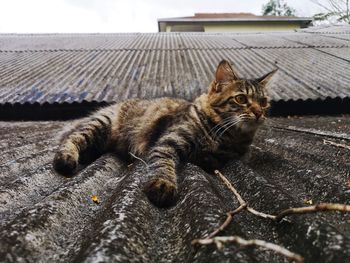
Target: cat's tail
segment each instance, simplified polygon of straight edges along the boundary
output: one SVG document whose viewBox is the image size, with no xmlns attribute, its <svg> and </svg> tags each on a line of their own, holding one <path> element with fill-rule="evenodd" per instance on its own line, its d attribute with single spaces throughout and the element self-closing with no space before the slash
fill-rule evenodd
<svg viewBox="0 0 350 263">
<path fill-rule="evenodd" d="M 55 170 L 60 173 L 66 175 L 73 174 L 79 163 L 87 163 L 92 161 L 105 152 L 111 143 L 112 137 L 112 127 L 115 116 L 114 106 L 110 106 L 99 111 L 82 121 L 67 133 L 63 137 L 59 149 L 54 158 L 53 165 Z"/>
</svg>

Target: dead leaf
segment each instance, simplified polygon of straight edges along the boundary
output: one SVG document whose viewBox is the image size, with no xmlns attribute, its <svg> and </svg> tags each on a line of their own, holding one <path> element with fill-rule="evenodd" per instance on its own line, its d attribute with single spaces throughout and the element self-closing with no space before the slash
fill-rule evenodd
<svg viewBox="0 0 350 263">
<path fill-rule="evenodd" d="M 313 200 L 311 199 L 309 200 L 304 200 L 304 203 L 309 205 L 313 205 Z"/>
<path fill-rule="evenodd" d="M 99 204 L 100 204 L 100 201 L 98 196 L 94 195 L 91 197 L 91 198 L 94 203 Z"/>
</svg>

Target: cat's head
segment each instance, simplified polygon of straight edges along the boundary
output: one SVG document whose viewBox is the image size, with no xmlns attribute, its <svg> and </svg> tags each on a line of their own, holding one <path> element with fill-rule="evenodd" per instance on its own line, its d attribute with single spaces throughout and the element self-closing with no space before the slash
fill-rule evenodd
<svg viewBox="0 0 350 263">
<path fill-rule="evenodd" d="M 266 118 L 267 111 L 270 106 L 266 88 L 267 84 L 270 80 L 276 71 L 275 70 L 257 79 L 243 79 L 239 78 L 231 66 L 226 60 L 222 60 L 219 64 L 216 71 L 215 79 L 210 85 L 208 93 L 208 101 L 213 113 L 216 117 L 217 122 L 221 122 L 226 127 L 238 128 L 243 131 L 254 131 L 263 123 Z"/>
</svg>

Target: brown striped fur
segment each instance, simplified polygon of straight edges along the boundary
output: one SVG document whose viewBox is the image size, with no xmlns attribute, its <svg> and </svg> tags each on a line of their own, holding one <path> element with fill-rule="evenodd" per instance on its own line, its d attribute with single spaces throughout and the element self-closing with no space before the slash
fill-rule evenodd
<svg viewBox="0 0 350 263">
<path fill-rule="evenodd" d="M 144 190 L 150 200 L 159 207 L 166 207 L 174 204 L 177 194 L 176 168 L 181 161 L 188 161 L 199 165 L 208 170 L 215 168 L 229 159 L 240 156 L 247 152 L 257 129 L 266 117 L 266 112 L 269 106 L 265 88 L 267 83 L 275 72 L 268 73 L 260 79 L 247 80 L 238 78 L 228 62 L 224 60 L 217 67 L 215 79 L 211 84 L 207 93 L 200 96 L 192 102 L 180 99 L 168 98 L 161 98 L 150 100 L 132 99 L 104 108 L 82 121 L 64 137 L 54 160 L 54 166 L 57 171 L 63 174 L 72 174 L 76 168 L 79 162 L 88 162 L 106 152 L 116 152 L 120 157 L 128 158 L 132 155 L 140 157 L 147 162 L 151 174 L 151 178 L 146 184 Z"/>
</svg>

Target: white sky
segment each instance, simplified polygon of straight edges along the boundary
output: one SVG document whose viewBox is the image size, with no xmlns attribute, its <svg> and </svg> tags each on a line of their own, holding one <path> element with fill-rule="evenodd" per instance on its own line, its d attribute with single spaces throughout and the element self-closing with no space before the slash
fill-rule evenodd
<svg viewBox="0 0 350 263">
<path fill-rule="evenodd" d="M 185 16 L 190 16 L 197 12 L 251 12 L 258 15 L 261 14 L 261 8 L 268 0 L 40 0 L 0 0 L 0 33 L 65 33 L 108 32 L 157 32 L 157 18 L 161 18 Z M 320 12 L 319 8 L 309 0 L 287 0 L 286 2 L 292 7 L 296 9 L 298 16 L 310 16 L 315 13 Z"/>
</svg>

